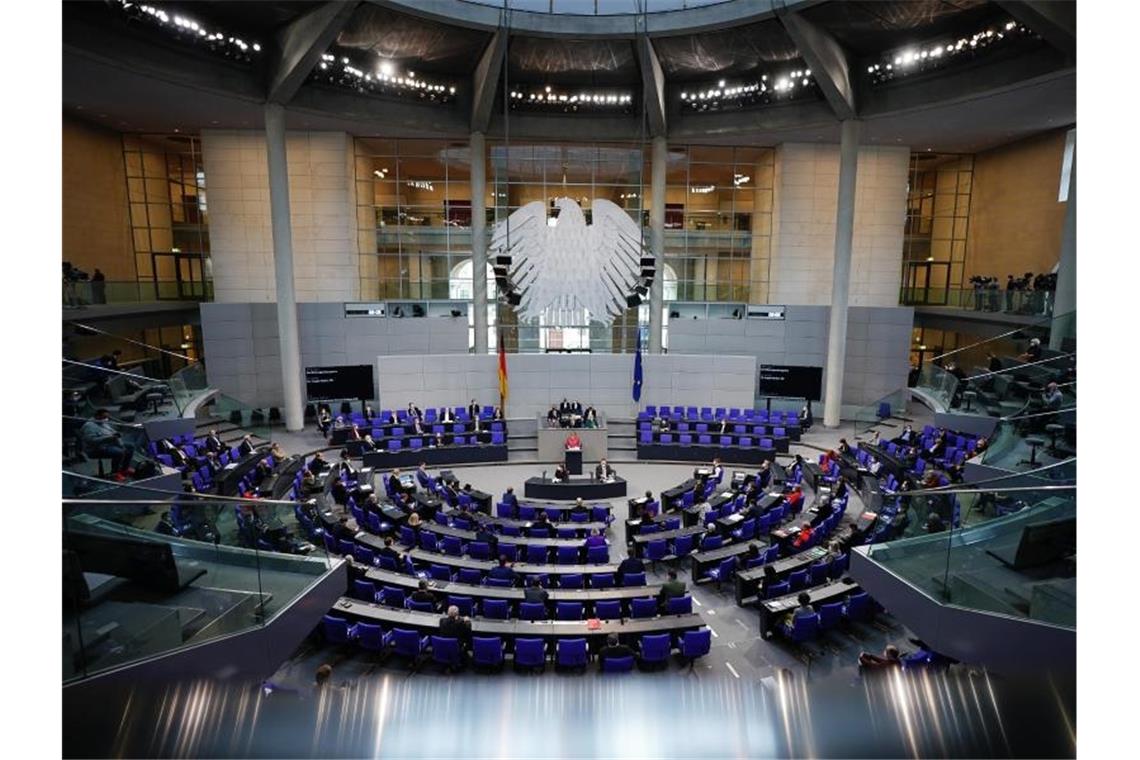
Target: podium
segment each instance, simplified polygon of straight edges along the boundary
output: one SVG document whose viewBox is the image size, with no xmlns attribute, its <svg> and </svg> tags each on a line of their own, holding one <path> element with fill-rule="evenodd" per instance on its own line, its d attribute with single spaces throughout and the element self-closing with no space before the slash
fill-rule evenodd
<svg viewBox="0 0 1140 760">
<path fill-rule="evenodd" d="M 565 451 L 565 464 L 569 475 L 582 475 L 582 453 L 581 449 L 569 449 Z"/>
</svg>

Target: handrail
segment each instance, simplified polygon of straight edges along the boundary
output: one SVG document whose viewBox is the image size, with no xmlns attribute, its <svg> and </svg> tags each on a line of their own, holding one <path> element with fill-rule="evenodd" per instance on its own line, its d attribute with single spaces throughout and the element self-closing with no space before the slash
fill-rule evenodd
<svg viewBox="0 0 1140 760">
<path fill-rule="evenodd" d="M 189 356 L 158 347 L 113 333 L 102 330 L 83 323 L 75 322 L 71 322 L 74 326 L 100 334 L 115 338 L 126 342 L 132 344 L 180 358 L 192 362 L 197 362 L 197 360 Z"/>
<path fill-rule="evenodd" d="M 1054 415 L 1069 412 L 1076 412 L 1077 406 L 1039 412 L 1031 414 L 1021 415 L 1016 414 L 1000 418 L 1003 421 L 1021 420 Z"/>
<path fill-rule="evenodd" d="M 136 380 L 141 379 L 149 380 L 154 383 L 166 385 L 169 382 L 165 379 L 153 378 L 147 375 L 124 371 L 86 362 L 78 361 L 65 358 L 61 358 L 62 362 L 69 364 L 112 374 L 120 375 L 132 378 Z"/>
<path fill-rule="evenodd" d="M 937 488 L 902 491 L 887 495 L 888 498 L 894 496 L 908 498 L 914 496 L 921 496 L 929 494 L 945 495 L 949 494 L 990 493 L 1007 493 L 1053 491 L 1076 491 L 1077 484 L 1056 484 L 1054 485 L 1028 486 L 1015 486 L 997 489 L 989 488 L 955 488 L 947 486 Z"/>
<path fill-rule="evenodd" d="M 933 362 L 943 358 L 996 340 L 1000 338 L 1006 337 L 1022 331 L 1028 328 L 1039 326 L 1047 322 L 1051 324 L 1054 320 L 1066 317 L 1070 315 L 1075 314 L 1075 310 L 1065 314 L 1046 317 L 1027 325 L 1023 325 L 1008 331 L 974 343 L 969 345 L 952 350 L 931 358 L 932 363 Z"/>
<path fill-rule="evenodd" d="M 1027 367 L 1031 367 L 1052 362 L 1063 359 L 1075 357 L 1076 353 L 1067 353 L 1029 363 L 1023 363 L 1015 366 L 987 372 L 965 378 L 964 381 L 970 381 L 994 375 L 1018 371 L 1022 370 Z"/>
<path fill-rule="evenodd" d="M 140 423 L 134 423 L 118 421 L 109 419 L 104 422 L 111 425 L 140 430 L 144 430 L 144 426 Z M 89 421 L 95 421 L 95 417 L 82 417 L 63 414 L 60 418 L 67 420 L 73 420 L 86 422 Z"/>
</svg>

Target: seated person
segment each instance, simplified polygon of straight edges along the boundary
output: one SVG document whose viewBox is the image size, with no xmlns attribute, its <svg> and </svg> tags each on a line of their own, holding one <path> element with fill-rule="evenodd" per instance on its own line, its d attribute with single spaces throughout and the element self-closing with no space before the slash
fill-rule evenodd
<svg viewBox="0 0 1140 760">
<path fill-rule="evenodd" d="M 450 407 L 444 407 L 441 411 L 438 417 L 438 421 L 441 423 L 451 423 L 455 422 L 455 417 L 454 413 Z"/>
<path fill-rule="evenodd" d="M 807 617 L 815 614 L 815 610 L 811 605 L 811 596 L 806 592 L 800 592 L 797 597 L 798 606 L 784 618 L 783 626 L 789 628 L 793 625 L 795 620 L 801 617 Z"/>
<path fill-rule="evenodd" d="M 1040 360 L 1042 355 L 1041 341 L 1037 337 L 1030 340 L 1026 352 L 1017 357 L 1022 361 L 1032 363 Z"/>
<path fill-rule="evenodd" d="M 840 438 L 837 449 L 839 454 L 849 456 L 853 453 L 851 447 L 845 438 Z"/>
<path fill-rule="evenodd" d="M 512 585 L 517 585 L 517 574 L 509 564 L 506 555 L 501 555 L 497 566 L 488 572 L 488 577 L 493 579 L 510 581 Z"/>
<path fill-rule="evenodd" d="M 243 457 L 247 456 L 253 453 L 256 448 L 252 441 L 251 436 L 247 434 L 243 438 L 238 448 L 239 450 L 239 454 Z"/>
<path fill-rule="evenodd" d="M 584 421 L 593 424 L 589 427 L 597 427 L 598 422 L 596 409 L 592 406 L 587 406 L 583 414 Z"/>
<path fill-rule="evenodd" d="M 504 419 L 502 410 L 500 406 L 495 406 L 491 415 L 491 419 L 496 421 L 500 421 Z"/>
<path fill-rule="evenodd" d="M 626 575 L 641 573 L 645 572 L 644 563 L 637 557 L 630 556 L 623 560 L 618 566 L 616 574 L 619 584 L 624 584 L 624 580 Z"/>
<path fill-rule="evenodd" d="M 552 405 L 547 415 L 547 421 L 550 426 L 554 427 L 558 425 L 560 421 L 560 414 L 557 408 Z"/>
<path fill-rule="evenodd" d="M 524 593 L 523 601 L 529 603 L 540 603 L 547 606 L 549 594 L 539 583 L 539 578 L 536 576 L 532 576 L 527 579 L 527 584 Z"/>
<path fill-rule="evenodd" d="M 220 452 L 226 449 L 215 429 L 210 429 L 209 432 L 204 441 L 204 444 L 208 452 Z"/>
<path fill-rule="evenodd" d="M 759 598 L 764 599 L 772 598 L 771 588 L 780 582 L 780 580 L 774 566 L 770 563 L 763 566 L 763 575 L 759 584 L 758 593 Z"/>
<path fill-rule="evenodd" d="M 893 645 L 887 645 L 884 649 L 882 655 L 878 655 L 867 652 L 861 652 L 858 659 L 860 671 L 877 671 L 888 670 L 902 666 L 899 649 Z"/>
<path fill-rule="evenodd" d="M 318 413 L 317 422 L 317 426 L 322 435 L 327 436 L 332 425 L 332 420 L 330 412 L 326 408 L 322 408 Z"/>
<path fill-rule="evenodd" d="M 585 542 L 587 549 L 598 546 L 606 546 L 607 544 L 605 538 L 597 528 L 591 530 L 590 535 L 586 537 Z"/>
<path fill-rule="evenodd" d="M 800 425 L 803 430 L 810 429 L 813 423 L 813 416 L 810 402 L 808 402 L 801 409 L 798 416 Z"/>
<path fill-rule="evenodd" d="M 794 549 L 799 549 L 805 546 L 810 539 L 813 533 L 813 529 L 810 523 L 803 523 L 799 531 L 792 540 L 791 544 Z"/>
<path fill-rule="evenodd" d="M 363 416 L 366 422 L 371 422 L 376 416 L 375 412 L 371 406 L 366 403 L 363 410 Z"/>
<path fill-rule="evenodd" d="M 396 562 L 398 567 L 404 565 L 404 555 L 394 548 L 392 536 L 385 537 L 383 547 L 375 551 L 377 556 L 390 558 Z"/>
<path fill-rule="evenodd" d="M 571 515 L 580 514 L 584 514 L 588 515 L 590 512 L 589 507 L 586 505 L 581 497 L 577 497 L 573 506 L 570 511 Z"/>
<path fill-rule="evenodd" d="M 301 495 L 308 496 L 319 492 L 323 489 L 310 469 L 303 470 L 301 485 Z"/>
<path fill-rule="evenodd" d="M 628 646 L 620 643 L 618 635 L 614 633 L 607 634 L 606 645 L 599 650 L 598 654 L 599 668 L 602 668 L 607 659 L 619 659 L 634 656 L 634 651 Z"/>
<path fill-rule="evenodd" d="M 719 483 L 722 481 L 724 473 L 720 458 L 717 457 L 712 460 L 712 470 L 711 479 Z"/>
<path fill-rule="evenodd" d="M 513 487 L 508 487 L 504 493 L 502 499 L 502 503 L 507 504 L 512 509 L 517 509 L 518 505 L 518 500 L 516 495 L 515 495 Z"/>
<path fill-rule="evenodd" d="M 347 504 L 348 494 L 347 488 L 341 478 L 336 476 L 330 489 L 330 493 L 335 504 L 343 507 Z"/>
<path fill-rule="evenodd" d="M 535 528 L 545 529 L 549 530 L 551 526 L 547 512 L 544 510 L 538 510 L 535 520 L 531 526 L 532 529 Z"/>
<path fill-rule="evenodd" d="M 565 440 L 565 448 L 568 450 L 576 450 L 581 449 L 581 440 L 576 432 L 572 432 Z"/>
<path fill-rule="evenodd" d="M 470 403 L 467 407 L 467 411 L 469 416 L 473 419 L 477 419 L 479 416 L 482 410 L 481 406 L 473 398 Z"/>
<path fill-rule="evenodd" d="M 423 520 L 416 509 L 412 508 L 407 520 L 407 526 L 418 531 L 423 522 Z"/>
<path fill-rule="evenodd" d="M 760 469 L 757 474 L 756 479 L 758 489 L 766 489 L 770 483 L 772 474 L 769 461 L 765 460 L 762 464 Z"/>
<path fill-rule="evenodd" d="M 687 592 L 685 583 L 679 580 L 676 570 L 669 570 L 667 574 L 668 579 L 662 586 L 658 596 L 659 601 L 663 607 L 669 598 L 684 596 Z"/>
<path fill-rule="evenodd" d="M 110 412 L 105 409 L 99 409 L 95 414 L 93 419 L 86 421 L 80 429 L 79 435 L 85 455 L 111 459 L 111 471 L 121 480 L 125 478 L 125 474 L 131 462 L 134 451 L 132 446 L 123 444 L 119 434 L 110 424 Z"/>
<path fill-rule="evenodd" d="M 795 515 L 801 511 L 803 504 L 803 492 L 801 486 L 797 485 L 784 497 L 789 509 L 789 514 Z"/>
<path fill-rule="evenodd" d="M 410 431 L 414 435 L 424 435 L 427 431 L 421 421 L 421 417 L 412 417 Z"/>
<path fill-rule="evenodd" d="M 307 468 L 312 474 L 317 475 L 323 470 L 329 466 L 329 463 L 325 460 L 320 452 L 318 452 L 313 457 L 308 464 Z"/>
<path fill-rule="evenodd" d="M 409 418 L 422 418 L 423 414 L 419 407 L 415 406 L 413 402 L 409 402 L 407 410 L 407 414 Z"/>
<path fill-rule="evenodd" d="M 742 569 L 747 567 L 749 562 L 759 559 L 762 555 L 759 544 L 755 542 L 750 542 L 749 546 L 747 551 L 739 557 L 740 560 L 739 564 Z"/>
<path fill-rule="evenodd" d="M 604 457 L 595 468 L 595 478 L 598 480 L 609 480 L 616 476 L 616 471 L 610 466 Z"/>
<path fill-rule="evenodd" d="M 440 619 L 438 636 L 446 638 L 453 638 L 457 640 L 459 645 L 461 663 L 466 661 L 466 650 L 471 640 L 471 623 L 469 619 L 461 617 L 457 605 L 448 606 L 446 616 Z"/>
<path fill-rule="evenodd" d="M 489 527 L 485 524 L 479 524 L 476 529 L 475 536 L 476 541 L 488 544 L 490 553 L 494 554 L 497 550 L 497 536 L 490 531 Z"/>
<path fill-rule="evenodd" d="M 419 603 L 426 603 L 432 605 L 433 609 L 437 604 L 437 600 L 434 594 L 428 588 L 428 584 L 427 580 L 421 579 L 418 583 L 418 588 L 409 597 L 410 600 Z"/>
<path fill-rule="evenodd" d="M 561 463 L 554 472 L 554 482 L 567 482 L 569 479 L 569 474 L 567 468 Z"/>
</svg>

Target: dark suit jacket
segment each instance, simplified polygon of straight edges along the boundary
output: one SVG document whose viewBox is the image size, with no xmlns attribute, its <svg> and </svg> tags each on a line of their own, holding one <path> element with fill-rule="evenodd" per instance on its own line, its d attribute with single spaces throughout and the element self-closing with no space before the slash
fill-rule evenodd
<svg viewBox="0 0 1140 760">
<path fill-rule="evenodd" d="M 617 471 L 611 466 L 607 465 L 606 472 L 603 473 L 602 465 L 600 464 L 595 467 L 595 477 L 599 480 L 609 476 L 615 476 Z"/>
<path fill-rule="evenodd" d="M 537 587 L 527 587 L 524 591 L 524 601 L 530 603 L 539 603 L 546 604 L 548 601 L 549 595 L 545 588 Z"/>
<path fill-rule="evenodd" d="M 465 643 L 471 638 L 471 622 L 460 618 L 453 618 L 446 616 L 441 619 L 439 627 L 439 636 L 458 639 L 461 643 Z"/>
<path fill-rule="evenodd" d="M 684 582 L 679 580 L 675 581 L 668 581 L 663 584 L 659 597 L 663 600 L 673 597 L 680 597 L 686 595 L 686 588 Z"/>
</svg>

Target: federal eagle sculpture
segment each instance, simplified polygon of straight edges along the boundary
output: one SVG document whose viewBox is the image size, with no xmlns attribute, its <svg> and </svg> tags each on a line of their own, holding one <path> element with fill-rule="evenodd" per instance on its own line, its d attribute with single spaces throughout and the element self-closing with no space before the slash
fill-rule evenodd
<svg viewBox="0 0 1140 760">
<path fill-rule="evenodd" d="M 593 200 L 592 223 L 587 225 L 582 209 L 572 198 L 556 198 L 557 218 L 549 221 L 544 202 L 535 201 L 522 206 L 494 228 L 489 252 L 500 265 L 496 267 L 496 279 L 500 288 L 515 294 L 511 299 L 521 320 L 534 318 L 547 309 L 587 308 L 591 318 L 609 324 L 629 308 L 632 297 L 645 295 L 653 275 L 652 262 L 646 263 L 640 228 L 627 212 L 614 203 L 603 199 Z"/>
</svg>

